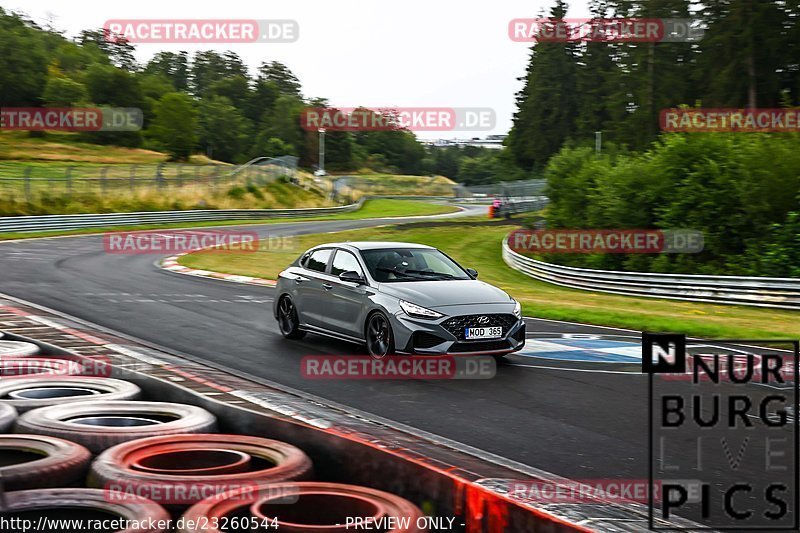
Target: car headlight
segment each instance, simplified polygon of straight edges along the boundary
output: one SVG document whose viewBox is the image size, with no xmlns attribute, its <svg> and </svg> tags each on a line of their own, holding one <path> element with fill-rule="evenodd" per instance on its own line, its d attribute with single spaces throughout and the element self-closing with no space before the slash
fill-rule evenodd
<svg viewBox="0 0 800 533">
<path fill-rule="evenodd" d="M 515 306 L 513 312 L 513 314 L 519 319 L 523 318 L 522 317 L 521 306 L 519 302 L 515 300 Z"/>
<path fill-rule="evenodd" d="M 403 300 L 400 300 L 399 304 L 402 310 L 408 315 L 415 318 L 434 319 L 440 318 L 444 315 L 435 311 L 420 306 Z"/>
</svg>

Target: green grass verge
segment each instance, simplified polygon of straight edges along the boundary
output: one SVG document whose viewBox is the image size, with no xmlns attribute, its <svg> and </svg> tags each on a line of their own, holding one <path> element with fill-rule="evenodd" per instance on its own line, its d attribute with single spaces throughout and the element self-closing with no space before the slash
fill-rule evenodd
<svg viewBox="0 0 800 533">
<path fill-rule="evenodd" d="M 5 240 L 89 234 L 101 233 L 108 231 L 129 231 L 196 227 L 227 226 L 295 222 L 305 222 L 327 220 L 358 219 L 409 216 L 421 216 L 443 214 L 457 211 L 456 207 L 417 201 L 393 199 L 375 199 L 366 201 L 362 208 L 353 212 L 313 217 L 262 219 L 264 220 L 215 221 L 190 223 L 186 222 L 170 224 L 159 224 L 120 226 L 39 232 L 18 232 L 0 233 L 0 241 Z"/>
<path fill-rule="evenodd" d="M 395 199 L 378 199 L 366 200 L 362 208 L 357 211 L 349 213 L 343 213 L 317 218 L 317 220 L 378 218 L 393 217 L 416 216 L 424 216 L 450 213 L 458 211 L 458 208 L 451 205 L 429 203 L 424 201 Z"/>
<path fill-rule="evenodd" d="M 689 335 L 708 338 L 797 338 L 800 334 L 800 313 L 790 311 L 630 297 L 568 289 L 537 281 L 507 267 L 500 256 L 502 238 L 514 227 L 510 225 L 493 225 L 450 221 L 446 223 L 421 223 L 297 237 L 291 249 L 245 254 L 218 254 L 202 252 L 182 257 L 181 263 L 190 267 L 274 279 L 282 269 L 308 247 L 325 242 L 349 240 L 389 240 L 418 242 L 441 248 L 465 266 L 477 269 L 482 280 L 500 287 L 522 302 L 524 312 L 528 316 L 642 330 L 683 332 Z"/>
</svg>

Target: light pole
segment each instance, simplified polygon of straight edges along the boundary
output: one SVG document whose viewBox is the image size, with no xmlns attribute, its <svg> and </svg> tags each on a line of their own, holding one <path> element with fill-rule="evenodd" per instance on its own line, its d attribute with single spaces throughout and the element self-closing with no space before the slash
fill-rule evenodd
<svg viewBox="0 0 800 533">
<path fill-rule="evenodd" d="M 325 175 L 324 165 L 325 161 L 324 159 L 325 155 L 325 134 L 326 130 L 323 128 L 319 128 L 318 131 L 320 135 L 319 142 L 319 172 L 321 176 Z"/>
</svg>

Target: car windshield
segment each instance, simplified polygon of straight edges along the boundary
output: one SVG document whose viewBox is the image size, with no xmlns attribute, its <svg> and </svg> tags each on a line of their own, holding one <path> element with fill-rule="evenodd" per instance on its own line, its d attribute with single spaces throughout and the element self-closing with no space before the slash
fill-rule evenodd
<svg viewBox="0 0 800 533">
<path fill-rule="evenodd" d="M 375 249 L 361 252 L 372 277 L 379 282 L 414 281 L 447 280 L 455 279 L 464 280 L 471 279 L 460 266 L 437 249 Z"/>
</svg>

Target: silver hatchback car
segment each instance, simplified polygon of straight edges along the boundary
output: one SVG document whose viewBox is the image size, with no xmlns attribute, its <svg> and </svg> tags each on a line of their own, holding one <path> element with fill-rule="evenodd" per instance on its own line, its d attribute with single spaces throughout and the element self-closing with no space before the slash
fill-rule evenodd
<svg viewBox="0 0 800 533">
<path fill-rule="evenodd" d="M 296 340 L 310 332 L 364 344 L 372 355 L 378 357 L 396 353 L 435 355 L 452 354 L 491 354 L 500 356 L 521 349 L 525 342 L 525 327 L 519 303 L 502 290 L 478 280 L 476 270 L 462 267 L 440 250 L 424 245 L 395 242 L 347 242 L 320 245 L 307 251 L 279 275 L 274 311 L 282 336 Z"/>
</svg>

